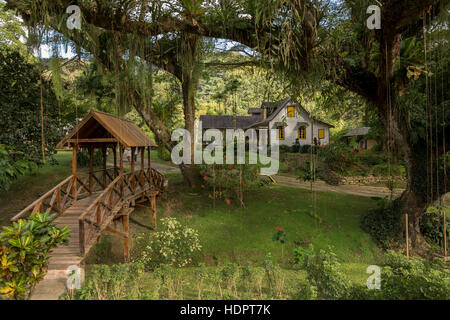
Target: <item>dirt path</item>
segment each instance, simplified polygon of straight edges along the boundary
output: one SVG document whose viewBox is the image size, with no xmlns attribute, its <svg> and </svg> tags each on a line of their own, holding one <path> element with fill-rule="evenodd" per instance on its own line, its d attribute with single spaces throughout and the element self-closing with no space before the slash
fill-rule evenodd
<svg viewBox="0 0 450 320">
<path fill-rule="evenodd" d="M 370 197 L 377 197 L 384 198 L 390 196 L 390 190 L 385 187 L 376 187 L 360 185 L 346 185 L 332 186 L 322 181 L 313 182 L 313 190 L 331 192 Z M 309 182 L 304 182 L 294 177 L 280 175 L 276 175 L 275 178 L 277 184 L 285 186 L 309 190 L 311 186 Z M 175 166 L 172 166 L 156 162 L 152 162 L 152 167 L 164 174 L 171 172 L 179 172 L 179 168 Z M 394 189 L 394 198 L 396 198 L 403 193 L 404 189 Z M 140 165 L 139 158 L 135 168 L 139 168 Z M 125 162 L 125 167 L 129 166 L 129 162 Z"/>
<path fill-rule="evenodd" d="M 329 185 L 322 181 L 318 181 L 313 183 L 313 190 L 322 191 L 334 192 L 343 194 L 347 194 L 370 197 L 380 197 L 382 198 L 390 196 L 390 189 L 383 187 L 375 187 L 360 185 L 345 185 L 333 186 Z M 312 188 L 310 182 L 304 182 L 294 177 L 284 176 L 278 175 L 274 177 L 277 184 L 285 186 L 306 189 Z M 404 189 L 394 189 L 394 199 L 401 195 Z"/>
</svg>

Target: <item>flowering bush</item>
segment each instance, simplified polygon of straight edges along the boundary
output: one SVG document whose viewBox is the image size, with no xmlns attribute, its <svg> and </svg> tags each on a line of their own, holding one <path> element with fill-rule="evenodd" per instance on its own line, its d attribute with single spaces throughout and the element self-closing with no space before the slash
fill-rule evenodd
<svg viewBox="0 0 450 320">
<path fill-rule="evenodd" d="M 354 148 L 347 145 L 343 143 L 336 143 L 334 144 L 325 145 L 318 149 L 319 158 L 329 165 L 330 169 L 339 173 L 344 172 L 346 168 L 350 167 L 358 162 L 359 157 L 362 152 L 361 148 Z"/>
<path fill-rule="evenodd" d="M 167 264 L 176 267 L 183 267 L 191 263 L 194 257 L 202 248 L 197 231 L 182 225 L 176 218 L 166 218 L 161 220 L 161 230 L 157 232 L 150 238 L 144 235 L 137 238 L 137 243 L 141 245 L 142 250 L 141 255 L 137 260 L 145 265 L 147 269 L 153 269 L 163 264 Z"/>
</svg>

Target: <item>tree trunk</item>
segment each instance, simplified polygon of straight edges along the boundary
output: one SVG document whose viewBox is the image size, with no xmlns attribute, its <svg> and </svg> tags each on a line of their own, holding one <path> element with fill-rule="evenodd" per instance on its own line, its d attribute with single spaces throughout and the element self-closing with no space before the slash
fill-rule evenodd
<svg viewBox="0 0 450 320">
<path fill-rule="evenodd" d="M 197 92 L 199 80 L 200 68 L 198 61 L 199 37 L 195 35 L 190 35 L 186 34 L 182 36 L 181 53 L 184 56 L 181 62 L 182 74 L 182 83 L 183 105 L 185 124 L 185 129 L 191 134 L 191 164 L 182 166 L 181 168 L 186 185 L 193 188 L 199 185 L 200 179 L 199 169 L 194 163 L 194 153 L 195 143 L 194 139 L 195 119 L 195 97 Z"/>
</svg>

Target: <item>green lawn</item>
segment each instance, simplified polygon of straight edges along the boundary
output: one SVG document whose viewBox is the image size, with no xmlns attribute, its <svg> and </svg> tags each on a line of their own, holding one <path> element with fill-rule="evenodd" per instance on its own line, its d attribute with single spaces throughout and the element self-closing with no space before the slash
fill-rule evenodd
<svg viewBox="0 0 450 320">
<path fill-rule="evenodd" d="M 316 198 L 313 203 L 310 191 L 279 186 L 271 186 L 254 193 L 246 195 L 246 208 L 242 209 L 235 205 L 228 206 L 222 201 L 218 201 L 215 209 L 213 209 L 212 200 L 208 199 L 207 193 L 177 193 L 166 195 L 167 200 L 161 204 L 160 216 L 166 214 L 180 217 L 185 223 L 200 231 L 206 257 L 216 257 L 219 261 L 231 259 L 237 260 L 248 259 L 260 260 L 266 252 L 270 252 L 281 260 L 286 260 L 296 245 L 312 243 L 316 248 L 327 248 L 331 244 L 344 262 L 373 262 L 379 252 L 377 248 L 368 235 L 360 229 L 360 216 L 369 209 L 376 206 L 376 202 L 368 198 L 322 192 L 315 192 Z M 275 227 L 282 227 L 287 233 L 287 242 L 284 249 L 285 257 L 281 259 L 281 246 L 271 240 L 275 231 Z"/>
<path fill-rule="evenodd" d="M 9 223 L 9 219 L 18 213 L 23 209 L 55 186 L 61 181 L 71 175 L 71 169 L 72 153 L 69 151 L 61 151 L 55 155 L 55 159 L 58 163 L 53 165 L 49 164 L 40 167 L 31 173 L 20 177 L 15 181 L 7 192 L 1 193 L 0 198 L 0 225 L 4 225 Z"/>
<path fill-rule="evenodd" d="M 369 236 L 360 229 L 360 216 L 369 209 L 376 207 L 376 201 L 363 197 L 322 192 L 315 192 L 316 200 L 312 202 L 310 191 L 279 186 L 270 186 L 245 196 L 246 208 L 240 208 L 236 203 L 228 207 L 224 201 L 218 201 L 215 209 L 206 191 L 198 192 L 185 191 L 177 184 L 181 181 L 179 174 L 171 174 L 169 178 L 171 189 L 159 200 L 158 209 L 159 218 L 170 216 L 179 218 L 182 222 L 199 231 L 203 248 L 201 260 L 210 266 L 221 265 L 227 262 L 235 262 L 241 265 L 251 263 L 256 265 L 261 264 L 266 254 L 270 252 L 276 261 L 287 270 L 292 269 L 292 251 L 297 245 L 306 247 L 311 243 L 316 249 L 325 249 L 331 247 L 343 263 L 343 267 L 351 278 L 357 281 L 364 281 L 368 278 L 365 272 L 368 265 L 376 263 L 382 253 Z M 150 225 L 150 213 L 140 209 L 134 212 L 132 218 L 136 223 L 132 224 L 133 233 L 148 232 L 142 225 Z M 287 233 L 287 241 L 282 251 L 281 245 L 272 240 L 276 227 L 282 227 Z"/>
<path fill-rule="evenodd" d="M 236 204 L 228 205 L 223 201 L 218 201 L 215 210 L 206 190 L 198 191 L 185 190 L 181 183 L 181 174 L 172 173 L 168 175 L 170 189 L 158 201 L 158 214 L 160 219 L 168 216 L 176 217 L 185 224 L 199 231 L 199 235 L 203 247 L 201 255 L 195 260 L 205 263 L 209 271 L 214 272 L 216 266 L 222 266 L 229 262 L 233 262 L 243 266 L 249 264 L 261 266 L 266 254 L 270 252 L 276 263 L 280 264 L 285 280 L 286 289 L 284 298 L 292 298 L 299 280 L 307 275 L 292 263 L 292 251 L 297 246 L 307 247 L 311 243 L 318 249 L 332 248 L 341 262 L 343 271 L 352 281 L 362 284 L 366 282 L 368 276 L 366 270 L 369 265 L 376 264 L 380 261 L 381 252 L 367 234 L 360 229 L 360 216 L 371 208 L 376 207 L 376 201 L 369 198 L 323 192 L 315 192 L 316 199 L 313 203 L 310 191 L 279 186 L 266 187 L 245 197 L 246 208 L 241 208 Z M 120 263 L 123 258 L 122 239 L 109 234 L 100 244 L 96 246 L 88 259 L 87 274 L 89 278 L 90 264 L 100 263 Z M 183 280 L 183 299 L 197 299 L 196 280 L 197 267 L 177 269 Z M 151 225 L 151 213 L 145 210 L 139 209 L 132 214 L 131 233 L 153 232 L 146 227 Z M 276 227 L 283 227 L 287 234 L 287 240 L 282 254 L 281 245 L 272 240 Z M 141 290 L 150 292 L 155 284 L 155 277 L 150 272 L 142 279 Z M 212 282 L 208 280 L 204 287 L 211 292 L 212 298 L 217 298 L 219 293 Z M 239 290 L 239 298 L 248 298 L 242 285 Z"/>
</svg>

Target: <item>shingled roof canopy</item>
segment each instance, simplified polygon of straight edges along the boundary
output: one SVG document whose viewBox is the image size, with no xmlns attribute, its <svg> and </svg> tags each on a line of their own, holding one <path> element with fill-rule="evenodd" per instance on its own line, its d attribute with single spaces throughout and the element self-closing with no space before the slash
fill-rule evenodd
<svg viewBox="0 0 450 320">
<path fill-rule="evenodd" d="M 122 119 L 116 116 L 92 109 L 88 115 L 61 141 L 58 143 L 57 147 L 61 147 L 72 144 L 105 143 L 119 143 L 126 148 L 135 147 L 157 147 L 156 143 L 149 138 L 134 122 Z"/>
<path fill-rule="evenodd" d="M 360 127 L 362 128 L 358 128 L 350 129 L 348 133 L 344 135 L 344 137 L 359 136 L 363 136 L 368 135 L 370 131 L 370 127 Z"/>
<path fill-rule="evenodd" d="M 203 129 L 243 129 L 249 126 L 262 119 L 262 116 L 235 116 L 237 117 L 231 116 L 223 116 L 205 115 L 201 115 L 200 120 L 202 121 L 202 125 Z"/>
</svg>

